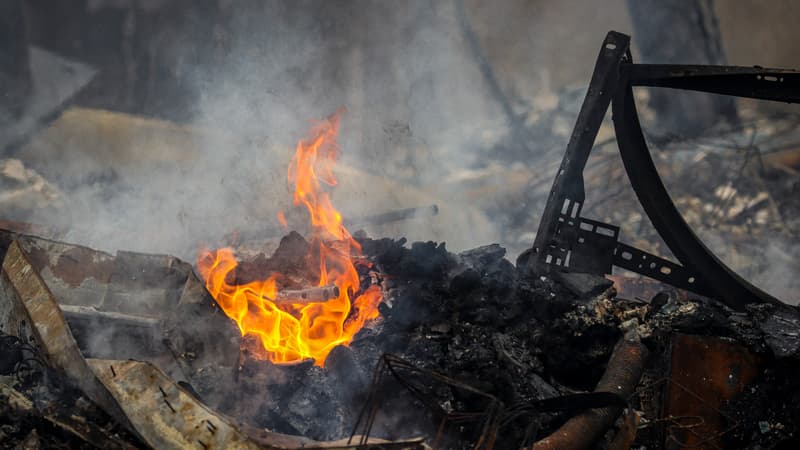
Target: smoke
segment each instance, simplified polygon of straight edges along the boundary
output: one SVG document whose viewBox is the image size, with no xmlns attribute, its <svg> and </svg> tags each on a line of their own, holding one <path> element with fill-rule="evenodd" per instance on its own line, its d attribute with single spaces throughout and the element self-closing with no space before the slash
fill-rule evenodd
<svg viewBox="0 0 800 450">
<path fill-rule="evenodd" d="M 348 219 L 408 207 L 438 204 L 442 215 L 432 220 L 402 223 L 392 227 L 372 228 L 368 232 L 422 239 L 444 240 L 461 249 L 498 238 L 498 234 L 488 219 L 464 204 L 451 204 L 457 193 L 439 188 L 439 180 L 476 162 L 477 151 L 493 144 L 485 130 L 501 130 L 494 135 L 502 136 L 504 124 L 496 104 L 488 98 L 479 71 L 465 50 L 450 3 L 417 2 L 404 5 L 319 5 L 315 8 L 280 10 L 269 18 L 264 32 L 234 37 L 225 67 L 202 91 L 196 120 L 204 126 L 221 126 L 247 136 L 268 135 L 270 150 L 241 153 L 248 166 L 255 160 L 281 174 L 297 140 L 304 135 L 312 119 L 322 119 L 340 107 L 345 107 L 340 136 L 341 158 L 340 185 L 333 190 L 334 201 Z M 232 20 L 238 29 L 254 29 L 253 21 L 264 20 L 264 16 L 242 14 Z M 284 195 L 284 182 L 260 183 L 269 196 Z M 208 146 L 205 151 L 212 153 L 219 150 Z M 261 173 L 254 173 L 257 183 Z"/>
<path fill-rule="evenodd" d="M 33 210 L 17 219 L 61 226 L 68 231 L 62 239 L 110 252 L 121 250 L 171 254 L 192 262 L 200 248 L 229 244 L 231 233 L 268 238 L 284 235 L 275 213 L 286 211 L 291 229 L 306 230 L 305 212 L 294 213 L 285 173 L 295 147 L 314 122 L 344 107 L 339 143 L 342 152 L 332 199 L 348 221 L 397 209 L 437 204 L 439 215 L 382 225 L 363 225 L 369 235 L 447 242 L 447 249 L 455 252 L 495 242 L 509 248 L 509 260 L 531 245 L 547 193 L 566 145 L 603 36 L 609 29 L 630 32 L 624 1 L 605 3 L 602 8 L 576 0 L 561 2 L 496 2 L 415 0 L 402 2 L 220 1 L 206 9 L 176 2 L 185 18 L 169 20 L 169 2 L 141 2 L 138 21 L 126 15 L 126 30 L 147 25 L 147 18 L 161 14 L 162 27 L 152 39 L 145 39 L 133 71 L 166 71 L 189 93 L 173 106 L 174 93 L 160 90 L 157 76 L 137 81 L 144 93 L 148 104 L 179 111 L 182 123 L 156 119 L 159 109 L 138 116 L 76 107 L 64 113 L 53 126 L 33 138 L 17 156 L 59 188 L 59 207 Z M 763 252 L 764 265 L 752 274 L 754 281 L 777 295 L 791 294 L 799 246 L 775 237 L 763 248 L 750 250 L 735 268 L 747 269 L 751 254 Z M 596 218 L 625 226 L 628 210 L 598 211 Z M 92 2 L 92 8 L 128 8 L 137 2 Z M 100 335 L 90 345 L 101 351 L 107 336 Z M 625 229 L 632 244 L 645 232 Z M 401 426 L 399 417 L 388 417 L 387 430 Z M 588 194 L 602 197 L 613 191 L 609 187 Z M 731 245 L 723 240 L 713 243 L 716 251 Z"/>
<path fill-rule="evenodd" d="M 496 242 L 508 248 L 509 260 L 531 245 L 553 174 L 565 148 L 602 37 L 608 29 L 631 30 L 624 2 L 597 10 L 574 0 L 559 5 L 511 1 L 489 7 L 476 1 L 414 2 L 209 2 L 203 7 L 171 2 L 92 2 L 92 11 L 125 10 L 125 33 L 138 37 L 132 72 L 157 74 L 120 81 L 140 88 L 125 97 L 142 97 L 140 110 L 187 119 L 181 124 L 93 110 L 69 109 L 53 126 L 37 136 L 17 155 L 64 192 L 62 208 L 33 211 L 21 219 L 62 226 L 70 231 L 63 239 L 113 252 L 119 249 L 172 254 L 191 261 L 200 247 L 227 244 L 232 233 L 270 238 L 284 234 L 274 215 L 286 211 L 292 228 L 304 231 L 307 223 L 302 212 L 293 214 L 284 173 L 296 144 L 314 123 L 345 107 L 340 135 L 339 185 L 332 189 L 334 202 L 348 222 L 390 210 L 438 204 L 439 216 L 364 227 L 370 236 L 445 241 L 452 252 Z M 181 89 L 161 88 L 158 82 L 165 77 L 178 83 Z M 731 61 L 747 59 L 728 48 Z M 100 93 L 88 104 L 103 104 Z M 731 23 L 731 11 L 724 10 L 723 18 Z M 175 11 L 185 15 L 170 20 Z"/>
<path fill-rule="evenodd" d="M 220 6 L 219 21 L 208 29 L 214 36 L 212 43 L 198 49 L 199 19 L 186 20 L 175 33 L 178 39 L 152 38 L 162 46 L 152 59 L 168 59 L 194 94 L 189 123 L 184 125 L 88 110 L 71 110 L 23 149 L 20 156 L 66 190 L 69 206 L 55 214 L 35 210 L 27 220 L 61 224 L 69 230 L 65 239 L 113 252 L 118 249 L 174 254 L 192 260 L 197 247 L 222 243 L 223 237 L 239 230 L 273 237 L 281 233 L 274 216 L 280 210 L 291 210 L 284 174 L 295 145 L 312 124 L 344 106 L 340 146 L 340 186 L 333 189 L 334 201 L 348 219 L 404 208 L 437 204 L 441 213 L 435 218 L 367 228 L 370 234 L 447 242 L 454 251 L 499 240 L 499 230 L 485 212 L 466 203 L 458 185 L 442 185 L 441 180 L 479 162 L 482 150 L 494 146 L 508 131 L 497 103 L 490 98 L 480 72 L 464 44 L 452 3 L 419 1 L 401 5 L 354 3 L 346 5 L 265 2 Z"/>
</svg>

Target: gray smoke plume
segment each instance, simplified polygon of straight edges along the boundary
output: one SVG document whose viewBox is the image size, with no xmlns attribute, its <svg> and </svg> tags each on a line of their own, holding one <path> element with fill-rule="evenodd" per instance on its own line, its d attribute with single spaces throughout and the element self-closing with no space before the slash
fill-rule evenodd
<svg viewBox="0 0 800 450">
<path fill-rule="evenodd" d="M 180 81 L 184 94 L 175 105 L 183 124 L 83 110 L 68 110 L 51 128 L 34 137 L 17 155 L 65 193 L 63 208 L 33 211 L 22 219 L 61 226 L 69 230 L 65 239 L 110 251 L 120 249 L 173 254 L 192 261 L 199 246 L 225 245 L 232 233 L 276 237 L 284 232 L 274 215 L 286 211 L 292 228 L 305 229 L 304 212 L 294 213 L 285 172 L 295 146 L 314 123 L 345 107 L 339 141 L 341 152 L 339 186 L 332 189 L 335 205 L 342 210 L 346 221 L 395 209 L 438 204 L 439 216 L 364 228 L 370 235 L 444 241 L 453 252 L 496 241 L 509 248 L 510 260 L 531 244 L 555 169 L 565 148 L 602 37 L 610 29 L 631 32 L 626 3 L 620 0 L 599 8 L 579 0 L 558 3 L 511 1 L 488 4 L 473 1 L 347 2 L 179 2 L 95 1 L 89 3 L 91 14 L 123 14 L 123 36 L 139 36 L 138 44 L 123 48 L 131 61 L 119 88 L 144 84 L 140 90 L 125 91 L 126 102 L 141 96 L 153 115 L 171 116 L 173 93 L 159 91 L 158 74 Z M 741 19 L 729 8 L 719 6 L 720 25 L 730 63 L 750 62 L 750 55 L 738 53 L 728 30 Z"/>
</svg>

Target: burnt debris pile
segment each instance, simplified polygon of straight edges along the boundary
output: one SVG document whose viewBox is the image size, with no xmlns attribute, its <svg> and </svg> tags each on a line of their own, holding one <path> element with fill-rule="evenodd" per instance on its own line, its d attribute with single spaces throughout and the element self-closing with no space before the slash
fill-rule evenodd
<svg viewBox="0 0 800 450">
<path fill-rule="evenodd" d="M 796 201 L 776 202 L 797 191 L 796 116 L 782 132 L 775 121 L 764 141 L 746 126 L 719 139 L 748 138 L 736 178 L 714 178 L 711 190 L 690 182 L 670 193 L 661 181 L 654 156 L 669 173 L 688 159 L 677 151 L 668 157 L 651 153 L 637 111 L 633 87 L 671 88 L 798 104 L 798 71 L 747 67 L 634 64 L 628 36 L 611 31 L 605 38 L 563 160 L 554 180 L 546 199 L 537 234 L 513 232 L 526 248 L 514 265 L 498 243 L 451 254 L 443 243 L 369 238 L 364 231 L 351 236 L 314 177 L 318 153 L 325 160 L 322 181 L 332 184 L 338 112 L 301 141 L 287 180 L 296 182 L 294 204 L 305 204 L 313 219 L 309 238 L 293 231 L 278 241 L 269 229 L 254 234 L 272 244 L 239 243 L 236 257 L 231 247 L 201 252 L 195 267 L 172 256 L 119 251 L 114 255 L 25 233 L 61 237 L 65 230 L 15 222 L 0 222 L 0 247 L 0 443 L 23 448 L 185 448 L 469 449 L 800 448 L 800 311 L 747 281 L 733 270 L 745 264 L 776 277 L 793 275 L 796 249 L 778 248 L 797 235 Z M 4 160 L 2 187 L 24 206 L 57 207 L 62 193 L 18 160 Z M 729 269 L 697 236 L 726 230 L 735 238 L 730 246 L 770 237 L 769 247 L 754 246 L 764 257 L 743 259 Z M 627 200 L 613 192 L 599 201 L 586 193 L 625 176 L 589 160 L 593 149 L 598 156 L 619 158 L 644 214 L 624 206 Z M 716 152 L 699 147 L 684 178 L 703 180 L 705 172 L 725 172 Z M 366 216 L 356 223 L 386 223 L 439 213 L 437 206 Z M 518 201 L 491 203 L 513 218 L 534 210 Z M 631 223 L 649 221 L 655 232 L 628 233 Z M 544 183 L 523 177 L 533 193 Z M 603 120 L 611 108 L 614 126 Z M 639 218 L 623 221 L 622 210 Z M 135 241 L 147 235 L 131 229 Z M 601 133 L 615 138 L 595 142 Z M 614 141 L 620 152 L 605 148 Z"/>
<path fill-rule="evenodd" d="M 379 445 L 388 448 L 422 448 L 424 442 L 439 448 L 517 448 L 526 445 L 542 448 L 629 448 L 634 444 L 656 449 L 670 442 L 773 448 L 797 444 L 798 383 L 792 375 L 800 364 L 800 314 L 795 306 L 755 303 L 736 311 L 714 300 L 651 281 L 561 272 L 533 276 L 523 259 L 517 267 L 506 259 L 504 248 L 493 244 L 454 254 L 442 244 L 355 236 L 363 251 L 357 264 L 362 290 L 377 286 L 383 294 L 379 317 L 368 322 L 348 345 L 335 346 L 321 365 L 310 359 L 280 365 L 266 360 L 254 335 L 239 336 L 235 322 L 225 316 L 188 265 L 172 257 L 121 252 L 114 256 L 82 247 L 3 231 L 2 324 L 2 393 L 9 400 L 0 415 L 0 430 L 9 442 L 96 446 L 119 445 L 186 445 L 193 442 L 296 448 L 340 440 L 344 446 Z M 318 267 L 305 263 L 312 245 L 297 233 L 289 233 L 270 256 L 256 254 L 241 260 L 232 281 L 246 283 L 279 269 L 291 289 L 309 288 L 319 277 Z"/>
<path fill-rule="evenodd" d="M 453 255 L 440 243 L 358 237 L 372 274 L 362 279 L 381 284 L 384 295 L 380 318 L 357 334 L 351 345 L 334 348 L 321 368 L 310 361 L 285 366 L 244 358 L 237 378 L 242 395 L 230 404 L 230 412 L 252 420 L 254 425 L 325 440 L 347 437 L 353 432 L 391 439 L 421 435 L 445 448 L 472 448 L 476 442 L 494 441 L 495 448 L 515 448 L 540 440 L 591 408 L 611 408 L 620 401 L 639 424 L 635 443 L 659 447 L 669 440 L 692 442 L 705 439 L 722 444 L 795 442 L 796 436 L 792 418 L 798 411 L 790 396 L 798 390 L 789 375 L 798 362 L 797 309 L 753 304 L 739 313 L 720 303 L 660 284 L 649 284 L 650 298 L 618 298 L 611 281 L 599 276 L 566 273 L 537 278 L 506 260 L 504 248 L 493 244 Z M 634 363 L 641 366 L 641 376 L 629 382 L 631 394 L 622 398 L 573 397 L 592 390 L 615 369 L 608 364 L 620 341 L 640 341 L 647 355 Z M 255 275 L 274 265 L 293 266 L 286 258 L 306 254 L 307 246 L 296 233 L 285 237 L 272 257 L 258 256 L 242 263 L 241 271 Z M 685 342 L 701 346 L 708 358 L 721 345 L 729 347 L 720 360 L 709 362 L 679 355 Z M 704 422 L 687 424 L 689 413 L 675 419 L 690 400 L 680 394 L 708 402 L 708 408 L 691 416 Z M 607 445 L 625 428 L 625 416 L 600 433 L 599 446 Z M 729 387 L 721 398 L 700 380 L 723 376 Z M 693 386 L 674 379 L 688 372 L 697 378 Z M 789 395 L 776 396 L 773 383 L 787 387 Z M 744 401 L 759 405 L 758 409 L 733 407 Z"/>
</svg>

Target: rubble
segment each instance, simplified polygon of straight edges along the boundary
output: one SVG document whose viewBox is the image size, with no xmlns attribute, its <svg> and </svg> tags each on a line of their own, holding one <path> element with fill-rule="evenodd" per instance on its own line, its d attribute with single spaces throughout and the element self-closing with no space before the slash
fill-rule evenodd
<svg viewBox="0 0 800 450">
<path fill-rule="evenodd" d="M 747 81 L 703 85 L 703 77 L 759 76 L 758 81 L 774 72 L 759 68 L 632 65 L 626 36 L 612 32 L 607 37 L 563 164 L 557 175 L 534 247 L 511 264 L 502 245 L 493 244 L 453 254 L 442 243 L 356 237 L 364 254 L 354 256 L 362 290 L 381 287 L 380 317 L 319 360 L 279 364 L 263 360 L 255 335 L 240 336 L 236 324 L 224 315 L 190 265 L 172 256 L 120 251 L 113 255 L 79 246 L 0 230 L 0 255 L 3 261 L 0 283 L 0 415 L 2 436 L 22 448 L 59 445 L 123 448 L 372 448 L 377 449 L 484 448 L 490 449 L 746 447 L 786 448 L 798 445 L 798 384 L 793 374 L 800 360 L 800 312 L 734 275 L 695 238 L 658 181 L 634 108 L 631 85 L 665 85 L 792 100 L 772 86 L 751 92 L 740 89 Z M 623 159 L 644 206 L 683 265 L 661 257 L 647 245 L 644 250 L 618 241 L 621 227 L 580 216 L 585 200 L 583 173 L 596 137 L 603 132 L 603 117 L 612 101 Z M 341 293 L 326 280 L 311 288 L 308 280 L 326 279 L 314 258 L 315 246 L 293 231 L 280 240 L 272 255 L 247 253 L 231 280 L 241 284 L 279 270 L 284 279 L 274 303 L 325 303 Z M 783 213 L 765 189 L 733 201 L 735 187 L 727 183 L 712 192 L 725 206 L 711 215 L 738 227 L 756 208 L 767 207 L 776 224 L 788 228 Z M 371 225 L 439 214 L 435 205 L 362 217 Z M 604 277 L 614 265 L 669 283 L 671 287 Z M 5 177 L 47 187 L 18 164 L 5 162 Z M 793 80 L 796 73 L 773 71 Z"/>
<path fill-rule="evenodd" d="M 443 245 L 430 242 L 406 246 L 405 240 L 360 238 L 364 252 L 385 276 L 382 281 L 386 296 L 381 322 L 359 334 L 349 349 L 331 355 L 325 369 L 297 368 L 315 387 L 280 400 L 283 387 L 279 382 L 268 396 L 278 405 L 316 396 L 324 399 L 344 418 L 358 403 L 352 398 L 338 398 L 336 393 L 364 387 L 366 378 L 382 353 L 392 353 L 419 367 L 437 370 L 463 380 L 511 405 L 553 397 L 578 389 L 591 390 L 601 377 L 616 342 L 626 332 L 639 332 L 649 347 L 663 355 L 659 342 L 670 342 L 676 332 L 726 336 L 765 358 L 784 357 L 771 353 L 754 318 L 702 297 L 692 300 L 685 295 L 659 294 L 652 304 L 638 300 L 614 299 L 614 290 L 593 288 L 583 291 L 571 289 L 553 280 L 530 279 L 503 258 L 504 250 L 498 246 L 487 246 L 455 255 L 447 252 Z M 391 426 L 383 425 L 378 419 L 373 430 L 377 433 L 397 433 L 399 427 L 422 432 L 424 425 L 411 425 L 416 421 L 435 423 L 434 419 L 401 402 L 391 406 Z M 272 258 L 259 257 L 247 270 L 256 271 L 257 266 L 271 267 L 287 254 L 281 245 Z M 469 402 L 450 393 L 441 398 L 441 404 L 457 410 L 468 407 Z M 542 434 L 558 423 L 558 417 L 542 418 Z M 504 430 L 508 442 L 516 442 L 515 433 L 521 440 L 524 430 Z M 336 366 L 347 366 L 347 382 L 331 382 L 342 370 Z M 342 429 L 328 417 L 320 429 Z M 269 366 L 267 373 L 284 373 L 290 367 Z M 281 409 L 277 407 L 265 419 L 265 423 L 275 419 Z M 643 420 L 652 420 L 659 412 L 651 411 Z M 601 282 L 589 286 L 607 287 L 611 282 Z M 593 292 L 593 296 L 580 296 L 575 293 Z M 283 420 L 293 414 L 285 410 Z M 283 429 L 291 432 L 298 424 Z M 396 391 L 396 387 L 386 387 L 389 392 Z"/>
<path fill-rule="evenodd" d="M 117 257 L 70 245 L 10 233 L 0 234 L 6 244 L 3 274 L 2 331 L 36 341 L 45 362 L 127 430 L 135 431 L 130 443 L 139 439 L 157 446 L 199 441 L 207 444 L 229 438 L 264 446 L 276 438 L 284 448 L 347 438 L 359 420 L 358 414 L 370 395 L 379 397 L 369 435 L 395 440 L 417 435 L 436 436 L 458 449 L 480 437 L 472 427 L 438 426 L 443 411 L 485 411 L 491 397 L 498 419 L 496 448 L 513 448 L 552 436 L 534 445 L 541 447 L 573 435 L 588 442 L 617 440 L 647 445 L 671 439 L 683 428 L 669 427 L 653 433 L 663 414 L 688 415 L 675 407 L 688 404 L 680 395 L 701 396 L 716 407 L 696 412 L 718 428 L 694 428 L 698 435 L 712 434 L 721 443 L 751 439 L 741 427 L 757 430 L 761 439 L 790 441 L 795 435 L 787 415 L 788 402 L 775 411 L 766 399 L 773 392 L 764 381 L 787 376 L 786 365 L 796 364 L 795 307 L 752 306 L 740 313 L 712 300 L 663 291 L 648 301 L 617 299 L 609 281 L 590 277 L 532 278 L 504 258 L 505 250 L 494 244 L 453 255 L 441 244 L 358 237 L 365 257 L 370 260 L 385 294 L 380 319 L 360 332 L 350 346 L 335 348 L 322 368 L 308 362 L 279 366 L 248 355 L 248 338 L 219 338 L 219 323 L 233 323 L 216 313 L 201 282 L 184 263 L 168 257 L 120 252 Z M 703 378 L 709 369 L 695 363 L 698 350 L 679 350 L 686 337 L 737 346 L 753 358 L 737 360 L 736 387 L 724 397 L 731 405 L 749 398 L 761 407 L 762 421 L 751 414 L 741 419 L 711 394 L 717 382 L 730 385 L 728 375 Z M 566 431 L 580 423 L 587 400 L 557 400 L 581 391 L 615 392 L 618 386 L 632 386 L 618 393 L 629 405 L 619 424 L 619 432 L 607 435 Z M 388 353 L 412 367 L 447 375 L 465 387 L 447 389 L 421 374 L 414 375 L 413 382 L 431 391 L 430 404 L 422 403 L 390 378 L 370 382 L 370 375 Z M 272 267 L 283 267 L 287 276 L 300 280 L 310 275 L 297 256 L 307 254 L 307 243 L 296 233 L 282 240 L 274 254 L 243 261 L 238 277 L 253 277 Z M 648 352 L 641 383 L 634 372 L 626 372 L 629 382 L 615 382 L 615 348 L 638 335 L 637 352 Z M 614 429 L 614 420 L 623 408 L 607 406 L 615 412 L 592 418 L 578 429 Z M 673 387 L 657 394 L 648 386 L 665 370 L 673 375 L 661 384 Z M 2 366 L 13 372 L 22 356 L 6 348 Z M 227 429 L 216 437 L 207 428 L 184 425 L 205 419 Z M 122 302 L 147 284 L 140 310 Z M 190 422 L 170 422 L 177 406 L 185 407 Z M 530 410 L 530 406 L 555 401 L 562 409 Z M 640 433 L 631 432 L 630 421 L 640 421 Z M 706 350 L 708 362 L 724 351 Z M 158 429 L 151 418 L 166 414 Z M 166 313 L 155 318 L 150 312 L 160 308 Z M 115 354 L 145 362 L 121 361 Z M 8 398 L 23 398 L 5 389 Z M 102 336 L 105 348 L 92 338 Z M 658 404 L 675 405 L 662 411 Z"/>
<path fill-rule="evenodd" d="M 321 442 L 293 436 L 260 431 L 237 424 L 213 411 L 209 405 L 235 410 L 239 406 L 231 402 L 231 393 L 238 392 L 242 385 L 237 384 L 240 340 L 225 337 L 226 330 L 236 330 L 230 319 L 218 314 L 202 284 L 182 262 L 164 256 L 121 253 L 115 258 L 84 248 L 3 232 L 4 256 L 0 312 L 0 331 L 11 334 L 3 342 L 31 342 L 26 351 L 41 355 L 38 369 L 51 371 L 75 392 L 84 394 L 116 423 L 134 435 L 128 438 L 137 447 L 137 438 L 155 448 L 182 448 L 199 443 L 204 448 L 221 448 L 236 443 L 241 448 L 351 448 L 348 443 Z M 89 417 L 61 418 L 43 415 L 41 419 L 70 433 L 92 445 L 113 448 L 119 445 L 102 445 L 103 437 L 91 437 L 95 424 L 89 423 L 76 429 L 75 420 L 85 422 Z M 286 410 L 294 415 L 296 424 L 308 423 L 310 410 L 321 415 L 335 412 L 312 407 L 319 400 L 318 389 L 303 395 L 301 387 Z M 31 357 L 12 345 L 3 345 L 3 373 L 18 373 Z M 0 380 L 13 414 L 24 412 L 26 417 L 38 414 L 25 396 Z M 390 442 L 368 439 L 369 443 L 397 449 L 420 448 L 421 440 Z M 65 266 L 61 261 L 68 253 L 92 262 L 81 266 Z M 40 382 L 37 386 L 63 405 L 69 398 Z M 71 303 L 85 302 L 89 305 L 59 304 L 55 297 L 61 293 Z M 115 355 L 143 360 L 97 359 L 98 355 Z M 138 297 L 136 282 L 148 284 Z M 26 435 L 20 443 L 33 442 L 39 437 Z M 306 365 L 303 380 L 315 369 Z M 152 317 L 152 311 L 161 310 L 163 317 Z M 53 280 L 53 293 L 45 278 Z M 148 394 L 151 390 L 160 392 L 161 396 Z M 73 328 L 80 338 L 74 339 Z M 32 258 L 23 248 L 31 250 Z M 81 261 L 73 256 L 69 261 Z"/>
</svg>

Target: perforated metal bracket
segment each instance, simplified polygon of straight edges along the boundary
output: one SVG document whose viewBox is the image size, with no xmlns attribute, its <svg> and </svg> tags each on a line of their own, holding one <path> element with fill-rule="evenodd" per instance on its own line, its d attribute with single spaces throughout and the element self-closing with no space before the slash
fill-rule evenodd
<svg viewBox="0 0 800 450">
<path fill-rule="evenodd" d="M 614 250 L 613 265 L 646 276 L 682 289 L 692 291 L 709 297 L 712 293 L 694 273 L 679 264 L 620 242 Z"/>
<path fill-rule="evenodd" d="M 614 249 L 620 229 L 579 217 L 585 198 L 583 171 L 603 119 L 610 105 L 613 92 L 618 80 L 620 64 L 628 53 L 629 37 L 620 33 L 610 32 L 604 42 L 597 60 L 594 72 L 563 160 L 553 183 L 532 250 L 535 256 L 529 259 L 530 266 L 536 273 L 545 273 L 551 270 L 569 270 L 602 274 L 610 272 Z M 597 230 L 611 230 L 609 235 Z"/>
</svg>

